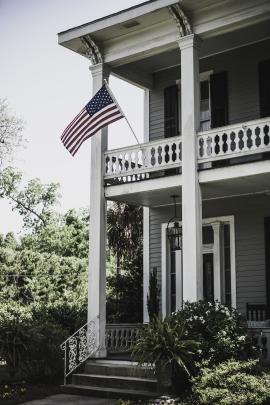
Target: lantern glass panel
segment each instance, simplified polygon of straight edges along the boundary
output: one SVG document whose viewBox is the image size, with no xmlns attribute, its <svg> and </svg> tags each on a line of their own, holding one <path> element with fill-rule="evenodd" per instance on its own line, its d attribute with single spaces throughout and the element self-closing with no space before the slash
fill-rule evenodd
<svg viewBox="0 0 270 405">
<path fill-rule="evenodd" d="M 182 238 L 181 229 L 179 226 L 178 222 L 174 222 L 173 226 L 167 228 L 168 237 L 170 242 L 171 251 L 180 250 L 182 246 Z"/>
</svg>

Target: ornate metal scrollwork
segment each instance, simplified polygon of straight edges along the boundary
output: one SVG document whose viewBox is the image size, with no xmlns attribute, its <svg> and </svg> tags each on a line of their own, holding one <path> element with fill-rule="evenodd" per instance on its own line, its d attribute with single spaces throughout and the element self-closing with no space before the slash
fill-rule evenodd
<svg viewBox="0 0 270 405">
<path fill-rule="evenodd" d="M 179 30 L 180 37 L 185 37 L 183 36 L 189 35 L 193 33 L 190 22 L 186 15 L 178 3 L 174 5 L 168 7 L 170 13 L 175 21 L 177 26 Z"/>
<path fill-rule="evenodd" d="M 65 380 L 66 382 L 66 377 L 70 374 L 89 357 L 98 350 L 97 343 L 96 325 L 94 321 L 90 321 L 90 322 L 84 325 L 61 345 L 61 349 L 64 351 L 65 371 Z"/>
<path fill-rule="evenodd" d="M 82 43 L 82 47 L 79 49 L 79 53 L 86 57 L 90 60 L 93 65 L 95 65 L 103 62 L 103 58 L 99 48 L 92 38 L 91 39 L 90 35 L 86 35 L 80 38 L 80 39 Z"/>
</svg>

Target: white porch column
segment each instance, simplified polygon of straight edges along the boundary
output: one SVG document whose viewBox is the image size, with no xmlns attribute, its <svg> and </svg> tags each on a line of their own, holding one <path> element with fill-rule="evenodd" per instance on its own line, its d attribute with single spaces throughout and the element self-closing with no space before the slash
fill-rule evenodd
<svg viewBox="0 0 270 405">
<path fill-rule="evenodd" d="M 150 266 L 149 259 L 149 230 L 150 226 L 149 219 L 150 221 L 149 208 L 144 206 L 143 211 L 143 323 L 149 323 L 149 317 L 147 303 L 147 296 L 149 293 L 149 285 L 150 269 L 149 264 Z"/>
<path fill-rule="evenodd" d="M 144 207 L 143 210 L 143 323 L 149 323 L 149 317 L 147 303 L 147 296 L 149 292 L 150 262 L 149 264 L 150 256 L 149 258 L 150 230 L 150 226 L 149 222 L 150 218 L 150 212 L 148 207 Z M 149 142 L 149 90 L 145 88 L 144 93 L 144 143 Z"/>
<path fill-rule="evenodd" d="M 183 249 L 183 300 L 192 302 L 203 298 L 202 269 L 202 227 L 201 194 L 197 171 L 197 143 L 196 134 L 199 130 L 200 114 L 200 90 L 199 67 L 199 54 L 200 40 L 197 36 L 192 34 L 184 37 L 179 40 L 179 45 L 181 52 L 181 97 L 182 115 L 181 119 L 182 129 L 182 203 Z"/>
<path fill-rule="evenodd" d="M 91 138 L 91 169 L 90 192 L 90 229 L 89 252 L 89 266 L 88 289 L 88 321 L 95 321 L 98 352 L 95 353 L 95 357 L 106 357 L 105 336 L 106 314 L 106 208 L 107 206 L 104 194 L 104 185 L 103 181 L 104 173 L 103 154 L 107 149 L 107 128 L 103 128 Z M 98 64 L 90 67 L 93 79 L 93 95 L 102 87 L 104 78 L 108 78 L 109 72 L 103 64 Z"/>
<path fill-rule="evenodd" d="M 219 301 L 220 303 L 222 299 L 222 288 L 221 267 L 221 226 L 220 222 L 216 222 L 211 224 L 214 234 L 214 245 L 213 249 L 214 263 L 214 299 Z"/>
</svg>

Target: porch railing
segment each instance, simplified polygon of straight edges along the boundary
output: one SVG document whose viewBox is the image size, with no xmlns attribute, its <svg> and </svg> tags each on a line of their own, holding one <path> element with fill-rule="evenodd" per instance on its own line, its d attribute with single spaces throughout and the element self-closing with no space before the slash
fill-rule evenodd
<svg viewBox="0 0 270 405">
<path fill-rule="evenodd" d="M 200 132 L 197 136 L 198 144 L 198 161 L 201 162 L 212 161 L 227 158 L 237 157 L 270 151 L 270 117 L 261 119 L 219 128 L 204 132 Z"/>
<path fill-rule="evenodd" d="M 95 321 L 90 321 L 84 325 L 61 344 L 61 348 L 64 352 L 64 384 L 66 384 L 67 378 L 74 371 L 90 357 L 95 357 L 95 353 L 98 351 L 96 327 Z M 141 324 L 108 324 L 106 327 L 105 343 L 108 353 L 127 353 L 131 351 L 131 346 L 136 340 L 143 325 Z"/>
<path fill-rule="evenodd" d="M 131 346 L 136 340 L 139 334 L 140 330 L 143 326 L 142 324 L 107 324 L 106 327 L 106 348 L 109 353 L 127 353 L 131 351 Z"/>
<path fill-rule="evenodd" d="M 127 182 L 143 180 L 149 177 L 149 173 L 181 166 L 182 146 L 181 137 L 176 137 L 172 138 L 162 139 L 156 141 L 109 151 L 106 152 L 104 157 L 105 167 L 105 181 L 112 180 L 114 179 L 119 182 Z"/>
</svg>

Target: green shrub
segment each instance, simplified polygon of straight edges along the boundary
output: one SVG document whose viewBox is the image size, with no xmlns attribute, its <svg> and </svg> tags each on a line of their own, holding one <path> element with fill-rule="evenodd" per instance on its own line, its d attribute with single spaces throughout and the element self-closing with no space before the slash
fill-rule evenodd
<svg viewBox="0 0 270 405">
<path fill-rule="evenodd" d="M 197 338 L 201 343 L 200 351 L 196 361 L 208 360 L 210 364 L 215 364 L 231 358 L 238 359 L 250 358 L 255 353 L 251 345 L 251 340 L 248 336 L 247 331 L 247 326 L 245 321 L 236 309 L 230 309 L 223 305 L 217 302 L 208 302 L 200 301 L 192 303 L 187 302 L 183 310 L 177 312 L 172 315 L 173 322 L 183 324 L 185 321 L 185 332 L 188 338 L 193 340 Z"/>
<path fill-rule="evenodd" d="M 20 382 L 22 383 L 16 383 L 0 384 L 0 400 L 3 401 L 7 401 L 10 403 L 9 401 L 14 400 L 20 400 L 23 395 L 25 395 L 26 391 L 25 382 Z"/>
<path fill-rule="evenodd" d="M 229 360 L 228 362 L 221 363 L 213 368 L 202 368 L 200 375 L 192 379 L 193 387 L 193 399 L 191 403 L 202 405 L 264 405 L 269 404 L 270 398 L 270 374 L 264 373 L 258 366 L 258 360 L 240 361 Z"/>
<path fill-rule="evenodd" d="M 178 322 L 176 323 L 169 317 L 163 320 L 156 318 L 148 325 L 141 330 L 138 338 L 133 347 L 133 357 L 141 364 L 148 364 L 156 367 L 161 364 L 166 365 L 178 366 L 180 369 L 185 370 L 189 375 L 189 368 L 191 367 L 193 355 L 198 349 L 198 342 L 194 340 L 189 340 L 185 335 L 185 325 Z"/>
<path fill-rule="evenodd" d="M 45 377 L 58 375 L 62 370 L 62 353 L 60 349 L 60 344 L 68 337 L 69 332 L 59 324 L 44 315 L 45 311 L 44 307 L 39 307 L 40 312 L 40 316 L 37 316 L 37 309 L 33 310 L 30 306 L 25 307 L 21 306 L 17 303 L 13 302 L 0 306 L 0 356 L 6 363 L 9 374 L 14 377 L 17 373 L 31 379 L 39 379 Z"/>
</svg>

